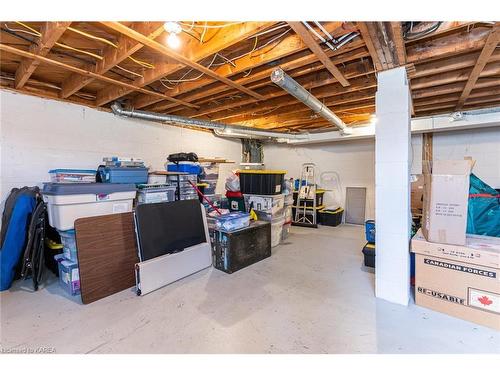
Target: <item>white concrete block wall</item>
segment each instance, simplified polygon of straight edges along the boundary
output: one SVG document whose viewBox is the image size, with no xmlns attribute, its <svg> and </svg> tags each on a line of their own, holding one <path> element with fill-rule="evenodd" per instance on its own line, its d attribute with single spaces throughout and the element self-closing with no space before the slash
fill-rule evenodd
<svg viewBox="0 0 500 375">
<path fill-rule="evenodd" d="M 408 304 L 410 293 L 410 268 L 409 249 L 410 227 L 410 195 L 409 180 L 411 157 L 411 137 L 410 130 L 411 100 L 405 68 L 398 68 L 378 73 L 377 77 L 378 85 L 376 96 L 376 113 L 377 117 L 376 134 L 375 166 L 376 202 L 376 297 L 404 305 Z"/>
<path fill-rule="evenodd" d="M 117 117 L 110 113 L 96 110 L 78 105 L 43 99 L 1 90 L 0 95 L 1 149 L 0 153 L 1 201 L 3 202 L 13 186 L 38 185 L 49 179 L 48 170 L 56 168 L 96 168 L 102 161 L 103 156 L 117 155 L 142 157 L 152 169 L 163 169 L 168 154 L 183 151 L 192 151 L 204 156 L 218 156 L 227 158 L 239 163 L 241 159 L 241 144 L 239 140 L 230 140 L 218 138 L 207 132 L 195 131 L 153 123 Z M 220 182 L 232 168 L 236 168 L 238 164 L 222 164 Z M 219 188 L 223 188 L 223 182 L 219 184 Z"/>
<path fill-rule="evenodd" d="M 478 177 L 494 188 L 500 188 L 500 128 L 493 128 L 459 131 L 451 133 L 435 133 L 433 137 L 433 154 L 434 160 L 457 159 L 463 159 L 464 156 L 471 156 L 476 162 L 473 171 Z"/>
<path fill-rule="evenodd" d="M 304 162 L 314 162 L 317 167 L 317 181 L 320 182 L 320 176 L 322 172 L 335 171 L 340 175 L 342 187 L 341 203 L 345 207 L 345 187 L 367 187 L 366 219 L 375 219 L 374 164 L 375 149 L 373 140 L 360 140 L 348 142 L 339 142 L 327 144 L 318 144 L 303 146 L 291 146 L 276 144 L 266 144 L 264 148 L 264 161 L 267 169 L 284 169 L 288 171 L 287 177 L 300 178 L 301 167 Z"/>
</svg>

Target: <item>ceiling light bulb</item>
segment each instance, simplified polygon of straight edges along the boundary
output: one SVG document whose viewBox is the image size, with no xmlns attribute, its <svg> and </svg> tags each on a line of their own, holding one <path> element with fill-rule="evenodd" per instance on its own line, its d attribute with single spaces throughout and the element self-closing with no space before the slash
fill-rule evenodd
<svg viewBox="0 0 500 375">
<path fill-rule="evenodd" d="M 180 45 L 180 39 L 177 34 L 171 32 L 167 38 L 167 45 L 173 49 L 177 49 Z"/>
<path fill-rule="evenodd" d="M 168 21 L 164 23 L 164 28 L 166 32 L 178 34 L 182 31 L 181 25 L 177 22 L 172 21 Z"/>
</svg>

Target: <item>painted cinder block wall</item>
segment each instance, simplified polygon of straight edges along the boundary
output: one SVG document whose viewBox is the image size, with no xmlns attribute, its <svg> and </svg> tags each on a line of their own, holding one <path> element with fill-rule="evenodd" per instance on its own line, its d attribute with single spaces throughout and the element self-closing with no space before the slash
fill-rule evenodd
<svg viewBox="0 0 500 375">
<path fill-rule="evenodd" d="M 222 139 L 214 136 L 210 133 L 190 130 L 148 122 L 117 117 L 110 113 L 96 110 L 83 106 L 14 93 L 3 90 L 0 93 L 0 118 L 1 150 L 0 154 L 1 202 L 5 200 L 12 187 L 39 185 L 43 182 L 49 180 L 48 170 L 56 168 L 89 168 L 94 169 L 101 163 L 104 156 L 114 155 L 140 157 L 155 170 L 162 170 L 168 154 L 183 151 L 192 151 L 202 156 L 216 156 L 228 158 L 239 163 L 241 159 L 241 141 Z M 224 178 L 232 168 L 236 168 L 239 164 L 222 164 L 219 187 L 223 187 Z"/>
<path fill-rule="evenodd" d="M 345 186 L 363 186 L 367 188 L 366 219 L 375 219 L 375 176 L 374 172 L 375 162 L 375 141 L 371 139 L 343 142 L 303 146 L 289 146 L 277 144 L 266 144 L 264 148 L 264 160 L 267 168 L 288 170 L 288 177 L 299 178 L 301 165 L 305 162 L 315 162 L 320 173 L 326 171 L 337 171 L 340 175 L 343 189 L 341 199 L 343 204 L 345 203 Z M 466 156 L 471 156 L 477 161 L 473 171 L 476 175 L 495 188 L 500 188 L 500 128 L 487 128 L 482 129 L 437 133 L 433 135 L 434 159 L 460 159 Z M 413 175 L 421 173 L 422 135 L 413 135 L 410 152 L 410 170 Z"/>
<path fill-rule="evenodd" d="M 201 155 L 226 157 L 239 163 L 241 156 L 241 146 L 239 140 L 225 140 L 206 133 L 116 117 L 109 113 L 95 110 L 74 104 L 66 103 L 0 90 L 0 196 L 2 203 L 12 187 L 38 184 L 48 179 L 47 170 L 58 167 L 79 168 L 95 168 L 105 155 L 117 154 L 141 156 L 155 169 L 162 169 L 168 153 L 191 150 Z M 288 169 L 290 176 L 299 178 L 302 162 L 316 162 L 319 172 L 335 170 L 340 174 L 343 187 L 342 204 L 345 199 L 345 186 L 367 186 L 367 218 L 375 218 L 374 179 L 375 148 L 373 139 L 294 147 L 267 143 L 264 148 L 265 163 L 268 168 Z M 473 172 L 495 188 L 500 188 L 500 128 L 481 129 L 434 134 L 434 159 L 451 159 L 471 156 L 477 161 Z M 412 136 L 411 161 L 413 173 L 421 173 L 421 136 Z M 236 168 L 236 164 L 222 165 L 219 187 L 230 170 Z"/>
</svg>

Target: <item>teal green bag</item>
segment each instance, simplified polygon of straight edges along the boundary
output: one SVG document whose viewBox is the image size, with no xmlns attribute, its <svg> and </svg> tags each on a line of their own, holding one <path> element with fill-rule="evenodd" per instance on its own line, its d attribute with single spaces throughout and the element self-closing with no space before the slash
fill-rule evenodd
<svg viewBox="0 0 500 375">
<path fill-rule="evenodd" d="M 500 193 L 485 183 L 472 173 L 470 176 L 470 183 L 468 205 L 467 233 L 487 236 L 500 237 Z"/>
</svg>

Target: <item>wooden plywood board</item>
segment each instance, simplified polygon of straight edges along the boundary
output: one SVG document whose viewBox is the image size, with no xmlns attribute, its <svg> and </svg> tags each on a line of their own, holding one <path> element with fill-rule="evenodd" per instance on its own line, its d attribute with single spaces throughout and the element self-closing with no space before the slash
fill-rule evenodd
<svg viewBox="0 0 500 375">
<path fill-rule="evenodd" d="M 75 223 L 75 227 L 78 255 L 82 303 L 87 304 L 121 291 L 135 286 L 135 264 L 139 262 L 136 241 L 133 213 L 117 214 L 77 219 Z"/>
</svg>

